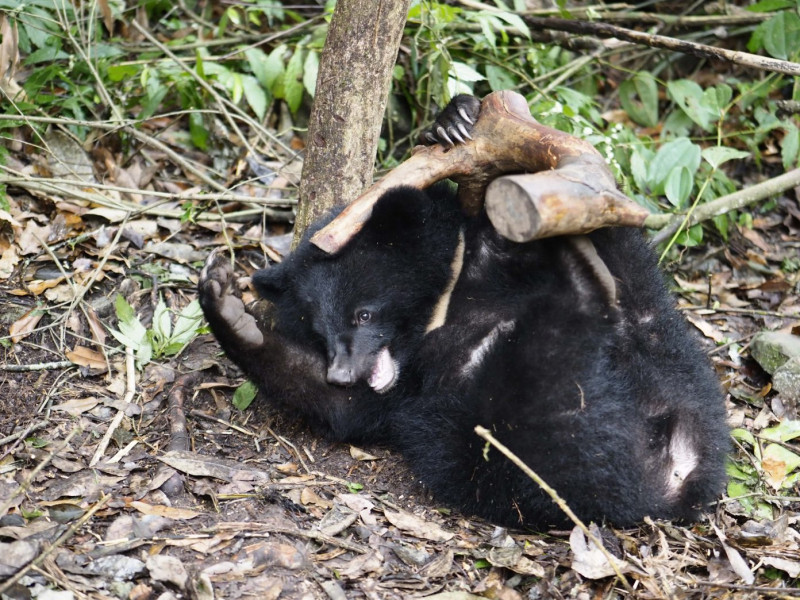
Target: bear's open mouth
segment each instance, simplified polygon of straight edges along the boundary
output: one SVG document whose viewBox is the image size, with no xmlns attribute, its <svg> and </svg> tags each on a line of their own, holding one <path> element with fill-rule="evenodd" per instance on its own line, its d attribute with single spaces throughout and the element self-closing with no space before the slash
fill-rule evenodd
<svg viewBox="0 0 800 600">
<path fill-rule="evenodd" d="M 397 366 L 389 351 L 388 347 L 385 347 L 379 352 L 368 381 L 369 386 L 378 393 L 383 393 L 393 386 L 396 381 L 398 373 Z"/>
</svg>

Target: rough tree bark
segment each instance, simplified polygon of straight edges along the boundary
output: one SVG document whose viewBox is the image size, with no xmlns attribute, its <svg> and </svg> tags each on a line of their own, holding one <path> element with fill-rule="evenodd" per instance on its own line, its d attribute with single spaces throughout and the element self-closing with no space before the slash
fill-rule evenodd
<svg viewBox="0 0 800 600">
<path fill-rule="evenodd" d="M 376 152 L 392 74 L 410 1 L 404 0 L 365 2 L 361 0 L 339 0 L 336 5 L 321 58 L 314 101 L 310 119 L 306 155 L 301 177 L 299 204 L 294 237 L 296 243 L 308 225 L 333 206 L 348 203 L 360 195 L 372 182 Z"/>
</svg>

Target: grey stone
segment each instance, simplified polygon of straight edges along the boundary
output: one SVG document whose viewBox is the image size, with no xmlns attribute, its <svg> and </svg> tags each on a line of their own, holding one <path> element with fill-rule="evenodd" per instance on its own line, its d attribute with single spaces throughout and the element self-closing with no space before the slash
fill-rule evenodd
<svg viewBox="0 0 800 600">
<path fill-rule="evenodd" d="M 751 356 L 758 362 L 765 371 L 772 374 L 791 358 L 800 358 L 800 336 L 793 335 L 788 333 L 769 331 L 757 333 L 751 342 L 750 349 Z"/>
</svg>

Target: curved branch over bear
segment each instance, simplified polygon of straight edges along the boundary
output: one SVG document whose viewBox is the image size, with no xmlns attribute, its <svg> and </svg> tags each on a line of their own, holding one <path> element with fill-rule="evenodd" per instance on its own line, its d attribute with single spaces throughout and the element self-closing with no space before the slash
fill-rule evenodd
<svg viewBox="0 0 800 600">
<path fill-rule="evenodd" d="M 252 284 L 271 307 L 266 319 L 257 320 L 233 293 L 233 271 L 227 258 L 213 252 L 201 274 L 199 289 L 204 312 L 225 353 L 260 387 L 267 400 L 304 416 L 314 428 L 337 441 L 385 443 L 401 452 L 419 478 L 443 503 L 501 524 L 538 528 L 563 525 L 567 518 L 538 486 L 473 432 L 476 425 L 483 425 L 553 486 L 581 518 L 628 526 L 646 517 L 691 519 L 722 490 L 727 437 L 722 394 L 710 365 L 667 292 L 652 252 L 639 230 L 606 229 L 583 235 L 516 243 L 499 236 L 484 214 L 465 217 L 451 188 L 439 184 L 425 191 L 399 187 L 383 195 L 363 229 L 337 254 L 330 256 L 309 243 L 308 238 L 335 215 L 325 218 L 283 262 L 255 273 Z M 452 145 L 468 137 L 478 109 L 474 99 L 459 95 L 424 136 L 425 142 Z"/>
</svg>

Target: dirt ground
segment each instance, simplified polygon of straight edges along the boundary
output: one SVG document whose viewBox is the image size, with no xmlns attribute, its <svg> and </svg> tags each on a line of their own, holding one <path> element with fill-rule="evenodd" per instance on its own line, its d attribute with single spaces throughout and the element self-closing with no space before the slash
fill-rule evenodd
<svg viewBox="0 0 800 600">
<path fill-rule="evenodd" d="M 800 596 L 796 587 L 800 566 L 797 486 L 777 490 L 751 483 L 758 506 L 723 498 L 703 522 L 686 526 L 648 522 L 633 530 L 600 529 L 607 550 L 618 558 L 619 577 L 579 531 L 528 532 L 506 530 L 439 506 L 415 480 L 400 458 L 381 448 L 356 448 L 324 441 L 291 415 L 273 413 L 261 397 L 245 412 L 232 407 L 230 398 L 242 379 L 208 334 L 200 335 L 176 356 L 155 359 L 138 372 L 105 327 L 118 328 L 113 299 L 121 292 L 148 328 L 159 297 L 177 311 L 194 298 L 197 268 L 209 248 L 221 242 L 220 229 L 189 226 L 173 230 L 163 221 L 149 236 L 177 246 L 174 253 L 148 251 L 132 236 L 118 239 L 111 253 L 101 251 L 99 223 L 82 213 L 80 227 L 94 234 L 84 242 L 31 252 L 0 286 L 0 357 L 0 588 L 3 598 L 163 598 L 433 598 L 441 600 L 476 598 L 754 598 Z M 766 215 L 755 215 L 754 227 L 724 243 L 718 239 L 667 266 L 686 315 L 706 339 L 722 385 L 728 390 L 731 425 L 756 433 L 766 425 L 797 420 L 795 402 L 770 390 L 770 378 L 747 354 L 747 344 L 756 331 L 800 326 L 797 272 L 783 267 L 797 257 L 800 213 L 796 197 L 790 197 Z M 22 195 L 15 206 L 17 221 L 28 219 L 42 232 L 70 213 L 48 202 Z M 70 284 L 58 267 L 68 263 L 77 274 L 82 260 L 101 266 L 102 278 L 78 306 L 70 306 Z M 748 449 L 737 443 L 734 460 L 749 461 Z M 243 226 L 233 226 L 239 235 L 253 235 Z M 796 439 L 784 445 L 797 451 Z"/>
</svg>

